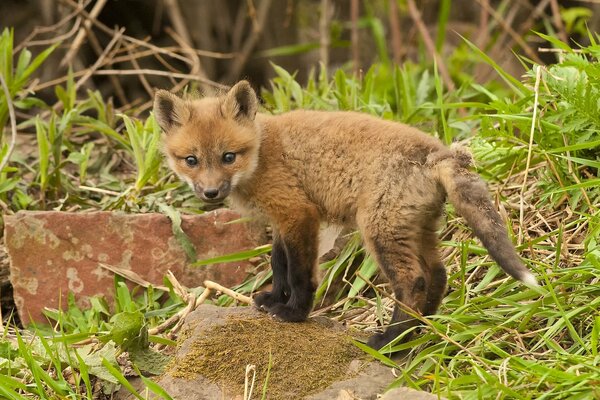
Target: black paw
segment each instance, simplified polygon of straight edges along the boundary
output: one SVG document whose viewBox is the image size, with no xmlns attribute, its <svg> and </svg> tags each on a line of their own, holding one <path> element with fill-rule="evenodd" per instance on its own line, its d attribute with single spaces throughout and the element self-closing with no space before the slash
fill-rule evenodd
<svg viewBox="0 0 600 400">
<path fill-rule="evenodd" d="M 268 308 L 268 313 L 277 319 L 286 322 L 301 322 L 306 320 L 311 309 L 306 310 L 301 308 L 297 308 L 284 304 L 279 303 L 275 304 Z"/>
<path fill-rule="evenodd" d="M 270 310 L 270 308 L 277 304 L 283 305 L 285 303 L 285 299 L 281 296 L 276 295 L 272 292 L 261 292 L 254 296 L 253 300 L 256 307 L 258 309 L 266 312 Z"/>
<path fill-rule="evenodd" d="M 384 331 L 384 333 L 372 335 L 367 342 L 368 346 L 376 350 L 383 350 L 382 353 L 391 353 L 391 346 L 388 345 L 397 337 L 395 335 L 391 335 Z"/>
<path fill-rule="evenodd" d="M 413 331 L 407 331 L 396 326 L 390 326 L 385 332 L 371 336 L 367 342 L 368 346 L 385 354 L 391 354 L 395 352 L 392 349 L 392 344 L 394 345 L 407 342 L 413 335 Z M 397 338 L 401 335 L 403 336 L 399 339 Z"/>
</svg>

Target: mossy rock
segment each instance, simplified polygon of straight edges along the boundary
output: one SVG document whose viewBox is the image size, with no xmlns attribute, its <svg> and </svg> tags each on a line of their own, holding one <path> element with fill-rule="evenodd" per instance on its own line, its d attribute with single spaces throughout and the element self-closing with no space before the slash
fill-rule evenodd
<svg viewBox="0 0 600 400">
<path fill-rule="evenodd" d="M 341 391 L 347 391 L 362 399 L 376 398 L 394 378 L 390 369 L 366 359 L 365 355 L 352 342 L 351 336 L 341 325 L 325 318 L 315 318 L 303 323 L 285 323 L 277 321 L 251 307 L 222 308 L 203 304 L 186 319 L 177 353 L 158 382 L 175 398 L 235 398 L 243 395 L 246 375 L 251 383 L 254 372 L 246 373 L 247 365 L 253 365 L 256 373 L 252 398 L 261 399 L 265 390 L 267 399 L 335 399 Z"/>
</svg>

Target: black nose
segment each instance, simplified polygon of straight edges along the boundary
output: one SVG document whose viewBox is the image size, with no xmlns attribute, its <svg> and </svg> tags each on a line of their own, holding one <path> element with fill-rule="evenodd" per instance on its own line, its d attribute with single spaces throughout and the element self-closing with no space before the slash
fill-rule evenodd
<svg viewBox="0 0 600 400">
<path fill-rule="evenodd" d="M 206 198 L 212 199 L 216 198 L 219 194 L 219 190 L 217 189 L 205 189 L 203 193 Z"/>
</svg>

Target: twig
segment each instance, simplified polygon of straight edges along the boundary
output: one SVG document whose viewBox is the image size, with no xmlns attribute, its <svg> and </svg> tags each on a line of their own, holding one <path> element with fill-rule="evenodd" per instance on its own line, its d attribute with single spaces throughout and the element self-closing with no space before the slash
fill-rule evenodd
<svg viewBox="0 0 600 400">
<path fill-rule="evenodd" d="M 510 46 L 510 37 L 509 33 L 506 29 L 502 29 L 498 36 L 495 39 L 491 54 L 492 58 L 501 58 L 501 55 L 505 53 L 507 46 Z M 511 27 L 513 23 L 515 18 L 521 10 L 522 4 L 519 2 L 514 2 L 511 7 L 508 7 L 506 13 L 502 17 L 502 22 L 503 26 Z M 487 6 L 482 8 L 486 11 L 492 7 L 489 4 L 489 0 L 487 0 Z M 535 20 L 530 14 L 528 17 L 529 20 Z"/>
<path fill-rule="evenodd" d="M 250 56 L 250 54 L 255 47 L 262 34 L 267 18 L 270 5 L 272 0 L 262 0 L 259 6 L 257 14 L 256 23 L 254 24 L 254 28 L 251 35 L 247 38 L 242 47 L 241 51 L 233 61 L 232 66 L 224 80 L 227 82 L 231 82 L 238 79 L 239 75 L 246 64 Z"/>
<path fill-rule="evenodd" d="M 123 35 L 124 39 L 134 44 L 154 50 L 158 54 L 165 54 L 169 56 L 189 64 L 189 60 L 182 56 L 166 49 L 153 45 L 144 41 L 127 35 Z M 84 17 L 88 21 L 95 26 L 108 35 L 113 36 L 117 31 L 116 29 L 112 29 L 108 27 L 104 24 L 91 17 L 91 14 L 86 12 L 85 10 L 79 10 L 77 4 L 70 0 L 58 0 L 62 3 L 65 4 L 69 7 L 78 9 L 78 14 Z"/>
<path fill-rule="evenodd" d="M 254 387 L 256 379 L 256 365 L 251 364 L 247 364 L 249 365 L 246 365 L 245 374 L 244 395 L 243 399 L 246 400 L 251 400 Z M 250 373 L 253 373 L 252 378 L 250 383 L 249 378 Z"/>
<path fill-rule="evenodd" d="M 389 0 L 389 20 L 391 36 L 392 48 L 393 60 L 396 64 L 400 64 L 402 59 L 403 52 L 402 35 L 399 18 L 399 11 L 398 6 L 396 0 Z"/>
<path fill-rule="evenodd" d="M 525 52 L 529 58 L 539 64 L 544 64 L 537 55 L 518 33 L 508 24 L 506 22 L 498 12 L 492 8 L 486 0 L 476 0 L 502 27 L 512 38 Z M 409 3 L 415 0 L 408 0 Z"/>
<path fill-rule="evenodd" d="M 183 325 L 187 316 L 195 309 L 195 297 L 192 296 L 189 300 L 187 306 L 177 314 L 178 316 L 176 321 L 171 330 L 167 336 L 172 339 L 174 338 Z"/>
<path fill-rule="evenodd" d="M 16 53 L 26 46 L 30 48 L 34 46 L 49 46 L 66 40 L 75 34 L 79 28 L 81 23 L 81 17 L 77 17 L 71 29 L 67 32 L 61 35 L 55 36 L 49 39 L 41 40 L 31 40 L 40 33 L 51 32 L 56 32 L 60 27 L 68 22 L 81 10 L 86 6 L 80 4 L 80 8 L 67 16 L 57 23 L 46 27 L 35 27 L 31 34 L 26 37 L 19 45 L 14 48 L 13 52 Z"/>
<path fill-rule="evenodd" d="M 434 43 L 423 21 L 420 13 L 416 6 L 414 0 L 407 0 L 407 2 L 409 13 L 421 35 L 423 39 L 423 41 L 429 52 L 437 61 L 437 65 L 444 82 L 449 91 L 454 91 L 455 87 L 454 83 L 445 65 L 437 51 Z"/>
<path fill-rule="evenodd" d="M 171 270 L 168 270 L 166 276 L 169 281 L 171 284 L 175 293 L 181 297 L 185 302 L 189 301 L 191 297 L 195 297 L 194 296 L 190 294 L 187 288 L 181 284 L 172 272 Z"/>
<path fill-rule="evenodd" d="M 568 38 L 565 27 L 563 23 L 559 7 L 557 0 L 550 0 L 550 3 L 553 16 L 553 22 L 557 29 L 559 37 L 564 43 L 568 43 Z"/>
<path fill-rule="evenodd" d="M 211 51 L 198 49 L 191 49 L 200 56 L 208 57 L 218 59 L 230 59 L 234 58 L 236 54 L 231 52 L 227 53 Z M 165 48 L 168 49 L 168 47 Z"/>
<path fill-rule="evenodd" d="M 550 48 L 538 47 L 537 51 L 541 53 L 543 52 L 548 53 L 575 53 L 584 53 L 584 50 L 580 49 L 572 49 L 568 50 L 557 48 Z"/>
<path fill-rule="evenodd" d="M 536 75 L 534 87 L 534 100 L 533 111 L 528 150 L 526 165 L 523 181 L 520 194 L 520 206 L 518 244 L 522 244 L 523 238 L 524 214 L 524 194 L 532 156 L 532 152 L 535 128 L 538 106 L 539 90 L 539 86 L 541 75 L 541 66 L 536 64 Z"/>
<path fill-rule="evenodd" d="M 78 51 L 81 46 L 86 35 L 86 28 L 89 29 L 92 23 L 91 20 L 95 20 L 99 14 L 106 4 L 107 0 L 97 0 L 97 1 L 89 14 L 89 16 L 84 23 L 84 27 L 80 29 L 70 48 L 65 57 L 60 64 L 61 66 L 65 66 L 71 63 L 73 58 Z M 82 10 L 77 12 L 84 11 Z"/>
<path fill-rule="evenodd" d="M 241 47 L 242 40 L 244 35 L 246 25 L 246 17 L 249 11 L 247 11 L 249 5 L 247 1 L 244 8 L 243 4 L 239 6 L 233 23 L 233 29 L 231 33 L 231 45 L 228 47 L 237 55 Z M 222 45 L 222 43 L 218 43 L 217 49 Z M 219 39 L 221 39 L 221 35 L 219 35 Z"/>
<path fill-rule="evenodd" d="M 80 80 L 76 83 L 75 88 L 76 91 L 80 89 L 83 84 L 92 76 L 101 65 L 104 61 L 107 56 L 119 40 L 120 40 L 125 28 L 121 28 L 113 37 L 102 53 L 91 67 L 86 70 L 86 72 Z"/>
<path fill-rule="evenodd" d="M 320 60 L 322 64 L 325 71 L 327 71 L 329 64 L 329 57 L 330 35 L 329 29 L 330 13 L 330 4 L 329 0 L 321 0 L 321 13 L 319 22 L 320 44 Z"/>
<path fill-rule="evenodd" d="M 186 307 L 175 314 L 168 319 L 164 321 L 159 325 L 153 328 L 149 329 L 149 334 L 154 335 L 164 332 L 167 329 L 186 317 L 189 313 L 195 309 L 200 305 L 203 304 L 211 293 L 210 289 L 206 288 L 198 298 L 194 302 L 193 307 L 190 307 L 190 302 Z"/>
<path fill-rule="evenodd" d="M 150 97 L 154 97 L 154 91 L 152 87 L 149 83 L 145 76 L 146 75 L 139 75 L 139 79 L 142 84 L 142 85 Z M 140 66 L 135 56 L 131 51 L 130 49 L 127 49 L 128 53 L 130 56 L 129 60 L 133 66 L 135 68 L 139 70 Z M 118 80 L 115 76 L 111 76 L 112 79 L 117 79 L 118 82 Z"/>
<path fill-rule="evenodd" d="M 113 196 L 119 196 L 123 193 L 104 189 L 98 188 L 82 185 L 81 185 L 77 188 L 80 190 L 90 191 Z"/>
<path fill-rule="evenodd" d="M 128 104 L 129 102 L 125 94 L 125 92 L 118 78 L 114 76 L 110 76 L 109 78 L 112 84 L 116 94 L 121 104 Z M 92 29 L 86 29 L 91 46 L 98 58 L 103 57 L 103 51 L 99 41 L 96 35 Z M 115 63 L 113 58 L 111 58 L 113 64 Z"/>
<path fill-rule="evenodd" d="M 8 163 L 13 151 L 15 147 L 17 135 L 16 119 L 13 102 L 12 101 L 10 91 L 5 80 L 4 74 L 0 73 L 0 81 L 5 97 L 9 113 L 10 122 L 11 126 L 11 141 L 7 152 L 3 158 L 0 163 L 0 174 Z"/>
<path fill-rule="evenodd" d="M 148 281 L 144 279 L 137 273 L 129 269 L 125 269 L 121 268 L 111 265 L 99 262 L 98 265 L 103 268 L 108 270 L 136 284 L 145 288 L 152 286 L 160 290 L 169 292 L 169 288 L 159 285 L 155 285 Z"/>
<path fill-rule="evenodd" d="M 252 304 L 252 299 L 249 297 L 238 293 L 215 282 L 209 280 L 205 280 L 204 285 L 206 288 L 221 292 L 233 298 L 238 301 L 248 304 Z"/>
<path fill-rule="evenodd" d="M 488 40 L 489 34 L 488 28 L 489 24 L 489 14 L 484 6 L 480 4 L 480 19 L 478 32 L 479 32 L 476 43 L 478 48 L 483 48 L 486 44 Z M 489 7 L 489 0 L 483 0 L 488 7 Z"/>
<path fill-rule="evenodd" d="M 350 7 L 351 29 L 351 44 L 352 58 L 353 72 L 355 76 L 357 76 L 360 68 L 359 39 L 358 29 L 359 7 L 359 0 L 351 0 Z"/>
<path fill-rule="evenodd" d="M 256 8 L 255 8 L 253 0 L 246 0 L 247 5 L 248 9 L 248 15 L 252 23 L 254 31 L 259 29 L 259 24 L 257 19 L 257 15 Z"/>
<path fill-rule="evenodd" d="M 536 6 L 530 14 L 528 18 L 520 25 L 517 33 L 521 35 L 525 34 L 532 29 L 536 19 L 540 17 L 545 15 L 544 11 L 547 7 L 550 1 L 551 0 L 540 0 Z M 531 7 L 531 4 L 528 2 L 523 2 L 524 5 Z"/>
<path fill-rule="evenodd" d="M 181 12 L 178 1 L 176 0 L 163 0 L 166 9 L 170 19 L 173 25 L 173 28 L 180 38 L 190 46 L 192 46 L 193 42 L 186 24 Z"/>
<path fill-rule="evenodd" d="M 168 28 L 166 30 L 169 35 L 181 46 L 182 50 L 186 52 L 190 56 L 191 64 L 191 69 L 189 74 L 198 76 L 199 79 L 209 80 L 203 68 L 198 55 L 194 51 L 189 42 L 186 42 L 186 40 L 178 35 L 178 33 Z M 210 85 L 203 84 L 202 89 L 209 92 L 204 94 L 213 94 L 209 89 Z M 184 82 L 179 84 L 180 88 L 181 87 L 185 86 Z M 174 92 L 180 89 L 178 88 L 174 88 Z"/>
<path fill-rule="evenodd" d="M 229 86 L 221 84 L 208 80 L 203 80 L 199 77 L 188 74 L 180 73 L 176 73 L 164 71 L 148 69 L 118 70 L 112 69 L 105 70 L 98 70 L 93 73 L 93 75 L 101 75 L 105 76 L 110 75 L 136 75 L 140 74 L 169 77 L 173 78 L 194 80 L 206 83 L 220 89 L 225 90 L 229 88 Z M 54 80 L 37 85 L 32 90 L 38 91 L 55 85 L 67 81 L 68 77 L 62 77 Z M 85 71 L 80 71 L 74 74 L 75 77 L 81 76 L 85 74 Z"/>
<path fill-rule="evenodd" d="M 123 70 L 118 70 L 110 69 L 108 70 L 99 70 L 93 73 L 96 75 L 134 75 L 141 74 L 170 77 L 182 79 L 187 79 L 201 82 L 212 86 L 219 89 L 228 89 L 229 86 L 217 83 L 213 81 L 189 74 L 179 73 L 174 73 L 157 70 L 145 69 Z"/>
</svg>

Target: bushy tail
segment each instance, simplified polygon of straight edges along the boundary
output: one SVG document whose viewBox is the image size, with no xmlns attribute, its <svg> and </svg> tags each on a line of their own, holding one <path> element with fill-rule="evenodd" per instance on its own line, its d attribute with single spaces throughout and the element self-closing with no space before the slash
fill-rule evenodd
<svg viewBox="0 0 600 400">
<path fill-rule="evenodd" d="M 487 186 L 478 175 L 469 171 L 472 164 L 472 158 L 469 152 L 463 148 L 454 145 L 450 151 L 443 154 L 433 153 L 428 162 L 437 172 L 439 180 L 447 193 L 448 198 L 459 214 L 463 217 L 486 248 L 491 256 L 507 274 L 531 286 L 537 286 L 536 278 L 524 265 L 517 254 L 515 249 L 508 236 L 506 227 L 491 200 Z"/>
</svg>

